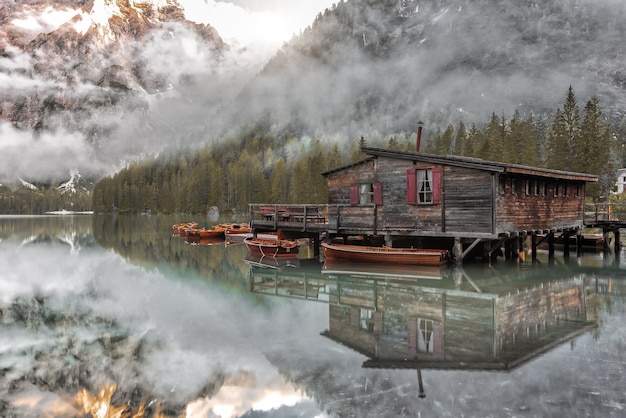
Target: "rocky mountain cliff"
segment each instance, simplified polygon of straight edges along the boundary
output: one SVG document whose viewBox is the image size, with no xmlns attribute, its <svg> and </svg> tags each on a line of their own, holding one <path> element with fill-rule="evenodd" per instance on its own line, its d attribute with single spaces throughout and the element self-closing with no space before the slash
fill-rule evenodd
<svg viewBox="0 0 626 418">
<path fill-rule="evenodd" d="M 171 143 L 175 133 L 163 126 L 168 123 L 167 116 L 180 100 L 192 102 L 185 89 L 202 91 L 208 77 L 229 61 L 229 48 L 212 26 L 186 21 L 181 5 L 175 0 L 93 0 L 52 2 L 31 0 L 23 2 L 3 2 L 0 9 L 0 131 L 9 141 L 2 145 L 3 160 L 12 161 L 0 169 L 0 181 L 10 182 L 19 176 L 36 180 L 46 180 L 76 169 L 94 176 L 105 174 L 126 161 L 160 150 L 164 144 Z"/>
<path fill-rule="evenodd" d="M 177 36 L 192 36 L 201 50 L 214 55 L 216 61 L 227 46 L 211 26 L 191 23 L 184 18 L 183 11 L 175 0 L 138 2 L 127 0 L 92 0 L 66 3 L 68 16 L 75 12 L 72 18 L 53 31 L 38 33 L 35 38 L 30 39 L 38 27 L 14 16 L 26 15 L 30 19 L 39 11 L 41 19 L 50 6 L 49 2 L 11 3 L 0 8 L 3 31 L 0 43 L 4 63 L 13 63 L 13 68 L 3 68 L 8 76 L 19 76 L 24 85 L 10 91 L 3 91 L 0 112 L 0 120 L 9 121 L 17 128 L 41 130 L 60 128 L 86 130 L 93 141 L 98 139 L 97 130 L 106 129 L 106 124 L 96 123 L 97 115 L 114 109 L 118 112 L 147 108 L 148 104 L 144 93 L 166 92 L 179 82 L 176 77 L 185 76 L 184 72 L 172 73 L 156 68 L 149 52 L 165 54 L 169 51 L 147 51 L 146 48 L 158 49 L 160 40 L 172 39 Z"/>
</svg>

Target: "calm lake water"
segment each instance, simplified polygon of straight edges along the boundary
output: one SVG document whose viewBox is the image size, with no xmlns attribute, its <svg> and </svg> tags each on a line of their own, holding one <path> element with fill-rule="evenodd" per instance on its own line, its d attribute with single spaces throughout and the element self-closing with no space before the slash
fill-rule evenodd
<svg viewBox="0 0 626 418">
<path fill-rule="evenodd" d="M 133 416 L 204 417 L 626 417 L 626 269 L 626 254 L 587 253 L 565 259 L 559 252 L 552 262 L 541 252 L 537 263 L 510 264 L 500 260 L 491 266 L 465 264 L 463 268 L 415 268 L 408 271 L 313 263 L 302 260 L 278 267 L 270 260 L 252 260 L 243 245 L 192 245 L 171 234 L 171 225 L 190 218 L 154 216 L 52 216 L 44 217 L 0 217 L 0 417 L 129 417 Z M 194 219 L 204 226 L 213 225 L 208 219 Z"/>
</svg>

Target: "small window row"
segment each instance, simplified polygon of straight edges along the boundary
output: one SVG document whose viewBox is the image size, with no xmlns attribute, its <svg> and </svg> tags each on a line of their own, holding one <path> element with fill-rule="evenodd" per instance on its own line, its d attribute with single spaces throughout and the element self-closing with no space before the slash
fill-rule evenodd
<svg viewBox="0 0 626 418">
<path fill-rule="evenodd" d="M 566 182 L 550 181 L 537 179 L 523 178 L 501 176 L 499 179 L 498 192 L 501 194 L 510 194 L 515 195 L 524 194 L 528 196 L 540 196 L 567 197 L 571 192 L 575 198 L 580 196 L 581 188 L 581 184 L 574 184 Z"/>
</svg>

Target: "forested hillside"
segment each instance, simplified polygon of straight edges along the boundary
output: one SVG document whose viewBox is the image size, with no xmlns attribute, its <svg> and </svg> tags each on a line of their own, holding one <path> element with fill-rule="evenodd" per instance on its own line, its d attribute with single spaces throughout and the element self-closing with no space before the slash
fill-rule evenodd
<svg viewBox="0 0 626 418">
<path fill-rule="evenodd" d="M 28 187 L 13 185 L 12 186 L 0 185 L 0 214 L 44 214 L 48 212 L 61 210 L 79 212 L 90 211 L 92 207 L 92 199 L 89 191 L 79 191 L 75 193 L 64 192 L 53 185 L 47 184 L 35 184 Z"/>
<path fill-rule="evenodd" d="M 93 193 L 93 207 L 96 212 L 116 211 L 121 213 L 148 211 L 152 213 L 206 213 L 213 205 L 221 209 L 246 210 L 248 203 L 325 203 L 327 199 L 326 183 L 320 172 L 362 159 L 361 146 L 366 145 L 413 151 L 416 139 L 412 133 L 373 138 L 359 138 L 347 144 L 328 139 L 302 138 L 286 135 L 272 135 L 268 126 L 258 126 L 247 133 L 215 147 L 176 155 L 164 154 L 154 161 L 137 163 L 98 183 Z M 574 90 L 570 87 L 561 106 L 554 110 L 551 120 L 522 119 L 517 113 L 509 117 L 495 114 L 480 127 L 475 124 L 467 126 L 460 120 L 456 128 L 451 124 L 444 131 L 425 135 L 425 146 L 421 151 L 442 155 L 453 154 L 504 162 L 601 175 L 600 182 L 587 188 L 589 197 L 595 200 L 607 195 L 613 184 L 615 167 L 623 165 L 626 159 L 623 142 L 618 141 L 615 132 L 623 127 L 611 127 L 604 116 L 599 100 L 592 96 L 581 109 Z"/>
<path fill-rule="evenodd" d="M 344 163 L 362 158 L 357 142 L 351 147 L 352 152 L 341 149 L 337 143 L 323 143 L 318 139 L 298 139 L 294 137 L 270 135 L 267 128 L 260 126 L 245 134 L 232 138 L 225 143 L 199 151 L 191 151 L 174 155 L 165 153 L 155 160 L 132 164 L 118 173 L 99 182 L 93 191 L 93 206 L 95 211 L 170 213 L 205 213 L 214 206 L 223 209 L 238 211 L 246 210 L 249 202 L 326 203 L 326 184 L 320 173 L 328 168 L 340 166 Z"/>
</svg>

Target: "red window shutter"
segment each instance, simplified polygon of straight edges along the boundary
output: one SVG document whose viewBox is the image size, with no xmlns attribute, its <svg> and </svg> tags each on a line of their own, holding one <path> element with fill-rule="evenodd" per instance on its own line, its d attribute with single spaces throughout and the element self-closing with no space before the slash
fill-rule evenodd
<svg viewBox="0 0 626 418">
<path fill-rule="evenodd" d="M 376 183 L 373 183 L 373 203 L 376 205 L 382 205 L 382 183 L 378 182 L 374 182 Z"/>
<path fill-rule="evenodd" d="M 358 205 L 359 203 L 359 195 L 358 184 L 351 184 L 350 189 L 350 205 Z"/>
<path fill-rule="evenodd" d="M 436 204 L 441 203 L 441 199 L 442 195 L 441 190 L 441 174 L 442 172 L 440 167 L 434 167 L 432 170 L 432 186 L 433 190 L 432 193 L 433 203 Z"/>
<path fill-rule="evenodd" d="M 416 181 L 416 168 L 409 168 L 406 175 L 407 177 L 407 204 L 417 204 Z"/>
</svg>

